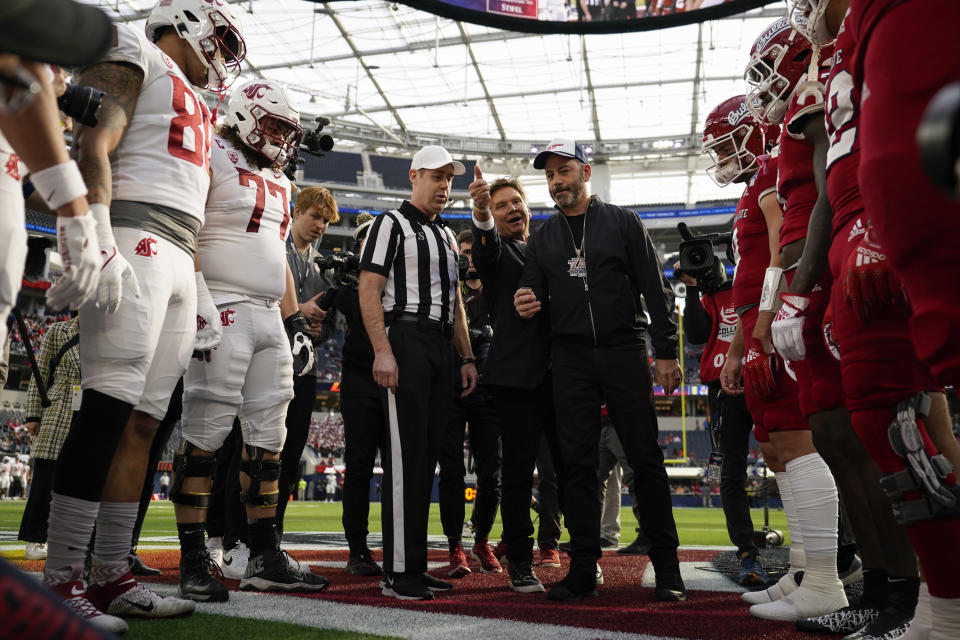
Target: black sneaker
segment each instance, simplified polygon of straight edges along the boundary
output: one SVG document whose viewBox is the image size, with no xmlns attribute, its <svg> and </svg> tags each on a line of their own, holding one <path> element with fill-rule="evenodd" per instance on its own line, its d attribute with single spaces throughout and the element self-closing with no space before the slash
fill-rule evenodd
<svg viewBox="0 0 960 640">
<path fill-rule="evenodd" d="M 214 575 L 221 573 L 205 548 L 199 550 L 182 553 L 179 566 L 179 593 L 181 597 L 198 602 L 226 602 L 229 598 L 227 589 Z"/>
<path fill-rule="evenodd" d="M 678 565 L 666 567 L 654 567 L 655 571 L 656 584 L 655 591 L 655 599 L 659 601 L 670 602 L 686 601 L 686 593 L 685 586 L 682 579 Z"/>
<path fill-rule="evenodd" d="M 136 576 L 155 576 L 163 574 L 161 570 L 146 565 L 136 552 L 135 550 L 131 550 L 128 560 L 130 564 L 130 572 Z"/>
<path fill-rule="evenodd" d="M 621 555 L 647 555 L 651 547 L 651 544 L 647 538 L 640 532 L 637 537 L 630 545 L 621 548 L 617 550 L 617 553 Z"/>
<path fill-rule="evenodd" d="M 281 551 L 273 549 L 251 557 L 248 562 L 244 575 L 240 582 L 240 589 L 250 591 L 319 592 L 325 590 L 329 585 L 328 580 L 322 576 L 316 575 L 308 571 L 303 572 L 295 571 L 289 566 L 287 559 Z"/>
<path fill-rule="evenodd" d="M 426 587 L 432 592 L 446 592 L 452 590 L 454 586 L 452 583 L 444 581 L 435 577 L 425 571 L 421 576 L 421 581 L 425 587 Z"/>
<path fill-rule="evenodd" d="M 382 574 L 382 568 L 375 562 L 369 549 L 365 549 L 358 554 L 350 554 L 346 567 L 346 572 L 358 576 L 374 576 Z"/>
<path fill-rule="evenodd" d="M 888 607 L 879 612 L 876 618 L 866 624 L 858 631 L 845 637 L 844 640 L 848 638 L 852 640 L 893 640 L 900 637 L 906 633 L 912 616 L 894 607 Z"/>
<path fill-rule="evenodd" d="M 508 564 L 507 567 L 510 578 L 510 587 L 515 591 L 521 593 L 540 593 L 545 591 L 544 587 L 533 571 L 531 562 L 527 561 L 525 562 L 513 562 Z"/>
<path fill-rule="evenodd" d="M 830 613 L 814 617 L 797 619 L 796 626 L 798 630 L 815 633 L 848 634 L 857 631 L 876 618 L 879 614 L 879 610 L 872 608 L 865 608 L 857 606 L 847 606 Z"/>
<path fill-rule="evenodd" d="M 601 549 L 615 549 L 619 547 L 618 541 L 601 538 L 600 545 Z"/>
<path fill-rule="evenodd" d="M 416 573 L 388 573 L 384 574 L 381 591 L 383 595 L 393 597 L 402 600 L 432 600 L 434 596 L 430 589 L 423 584 L 421 575 Z"/>
<path fill-rule="evenodd" d="M 556 601 L 572 601 L 579 600 L 585 597 L 597 597 L 595 572 L 591 575 L 584 576 L 576 574 L 571 571 L 566 577 L 552 587 L 548 593 L 547 599 Z"/>
</svg>

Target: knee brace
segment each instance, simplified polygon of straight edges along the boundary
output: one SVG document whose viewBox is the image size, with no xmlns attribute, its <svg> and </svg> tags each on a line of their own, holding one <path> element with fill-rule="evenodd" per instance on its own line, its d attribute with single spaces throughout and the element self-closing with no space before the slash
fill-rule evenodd
<svg viewBox="0 0 960 640">
<path fill-rule="evenodd" d="M 930 455 L 926 448 L 920 421 L 927 416 L 930 406 L 930 398 L 925 392 L 898 403 L 895 417 L 888 429 L 888 435 L 892 449 L 904 460 L 904 470 L 882 475 L 881 488 L 890 499 L 895 517 L 901 524 L 908 525 L 931 518 L 948 518 L 960 516 L 960 488 L 954 483 L 948 483 L 948 477 L 953 471 L 952 466 L 942 454 Z M 918 492 L 920 496 L 910 499 L 905 497 L 906 492 Z"/>
<path fill-rule="evenodd" d="M 197 477 L 213 479 L 215 467 L 215 456 L 191 455 L 194 451 L 200 450 L 185 439 L 181 441 L 173 463 L 174 477 L 170 491 L 170 499 L 174 504 L 186 507 L 208 509 L 210 492 L 183 492 L 182 487 L 185 479 L 189 477 Z"/>
<path fill-rule="evenodd" d="M 264 455 L 269 452 L 261 447 L 252 446 L 244 444 L 248 459 L 241 461 L 240 470 L 249 476 L 250 482 L 247 491 L 241 493 L 241 501 L 248 506 L 260 506 L 264 507 L 275 506 L 279 503 L 279 489 L 268 493 L 260 493 L 260 482 L 273 482 L 279 479 L 281 467 L 281 460 L 264 460 Z"/>
</svg>

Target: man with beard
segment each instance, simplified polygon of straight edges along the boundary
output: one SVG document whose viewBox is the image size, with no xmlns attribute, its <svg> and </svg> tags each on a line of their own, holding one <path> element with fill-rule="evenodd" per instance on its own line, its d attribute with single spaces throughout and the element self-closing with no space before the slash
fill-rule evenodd
<svg viewBox="0 0 960 640">
<path fill-rule="evenodd" d="M 548 593 L 551 600 L 575 600 L 596 593 L 596 562 L 601 557 L 600 536 L 601 505 L 597 477 L 601 403 L 605 400 L 609 415 L 635 474 L 636 490 L 641 496 L 641 525 L 652 544 L 649 554 L 656 571 L 656 599 L 675 602 L 686 598 L 676 553 L 678 540 L 662 453 L 659 445 L 646 347 L 648 324 L 655 353 L 656 380 L 669 395 L 681 384 L 682 374 L 676 358 L 677 327 L 673 319 L 674 301 L 656 250 L 636 213 L 601 201 L 595 196 L 588 196 L 586 186 L 592 172 L 582 145 L 568 139 L 554 139 L 534 160 L 534 168 L 545 170 L 548 187 L 561 215 L 552 216 L 528 243 L 525 267 L 514 300 L 520 317 L 533 318 L 548 300 L 557 432 L 561 456 L 565 518 L 571 537 L 571 567 L 567 576 Z"/>
</svg>

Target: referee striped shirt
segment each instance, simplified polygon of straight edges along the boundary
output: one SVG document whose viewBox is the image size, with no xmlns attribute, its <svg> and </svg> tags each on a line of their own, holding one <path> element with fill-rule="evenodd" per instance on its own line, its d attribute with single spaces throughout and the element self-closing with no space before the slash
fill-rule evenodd
<svg viewBox="0 0 960 640">
<path fill-rule="evenodd" d="M 377 273 L 387 278 L 382 299 L 385 314 L 409 313 L 436 321 L 453 323 L 457 283 L 457 244 L 455 235 L 438 214 L 432 221 L 422 212 L 408 201 L 404 201 L 399 208 L 379 214 L 371 227 L 361 258 L 360 269 Z"/>
</svg>

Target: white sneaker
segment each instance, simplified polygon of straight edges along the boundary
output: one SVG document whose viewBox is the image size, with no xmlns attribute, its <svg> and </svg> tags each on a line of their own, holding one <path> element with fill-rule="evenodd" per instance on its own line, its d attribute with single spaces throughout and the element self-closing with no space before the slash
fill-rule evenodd
<svg viewBox="0 0 960 640">
<path fill-rule="evenodd" d="M 223 552 L 221 564 L 221 569 L 225 578 L 239 580 L 244 577 L 250 554 L 248 547 L 241 541 L 236 547 Z"/>
<path fill-rule="evenodd" d="M 224 553 L 223 546 L 223 539 L 220 535 L 215 537 L 210 537 L 206 543 L 206 548 L 212 561 L 219 567 L 222 569 L 222 562 Z"/>
<path fill-rule="evenodd" d="M 847 599 L 839 579 L 836 579 L 836 589 L 825 591 L 815 591 L 801 584 L 799 588 L 788 595 L 773 602 L 753 605 L 749 610 L 752 616 L 763 619 L 793 622 L 799 619 L 824 615 L 848 605 Z"/>
<path fill-rule="evenodd" d="M 753 605 L 763 604 L 777 601 L 797 590 L 798 586 L 792 575 L 788 573 L 782 576 L 776 584 L 764 590 L 758 591 L 751 591 L 741 594 L 742 600 L 748 604 Z"/>
<path fill-rule="evenodd" d="M 44 560 L 47 556 L 47 547 L 46 543 L 36 543 L 30 542 L 26 544 L 25 553 L 25 560 Z"/>
<path fill-rule="evenodd" d="M 64 604 L 72 610 L 75 614 L 84 619 L 93 626 L 105 632 L 116 634 L 125 634 L 128 629 L 127 623 L 121 618 L 103 613 L 93 605 L 87 597 L 82 582 L 77 581 L 50 586 L 51 590 L 63 598 Z"/>
<path fill-rule="evenodd" d="M 91 586 L 89 590 L 94 599 L 102 602 L 108 597 L 116 593 L 106 607 L 105 612 L 113 616 L 153 618 L 171 618 L 187 616 L 193 613 L 197 605 L 192 601 L 175 597 L 163 597 L 138 582 L 130 575 L 101 587 Z M 97 600 L 95 591 L 103 589 L 102 597 Z"/>
</svg>

